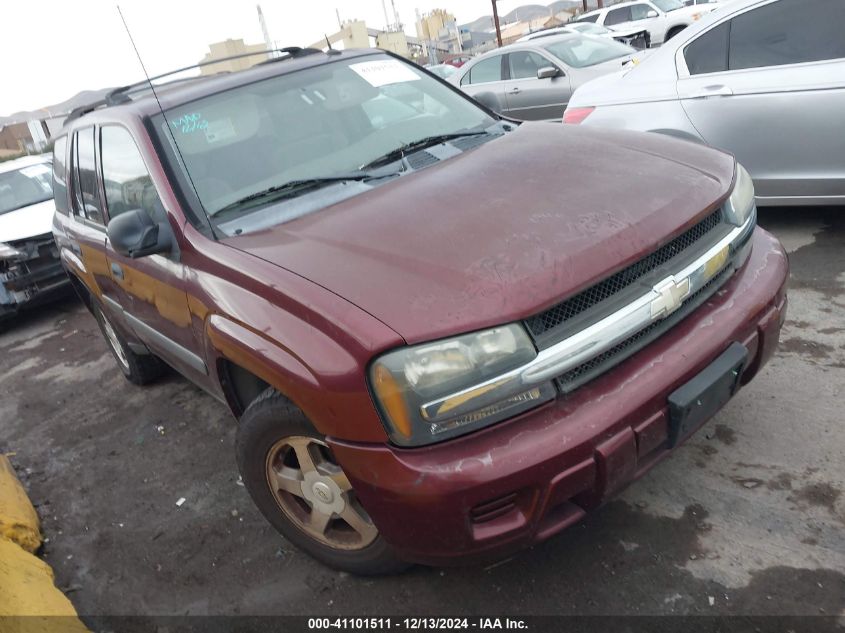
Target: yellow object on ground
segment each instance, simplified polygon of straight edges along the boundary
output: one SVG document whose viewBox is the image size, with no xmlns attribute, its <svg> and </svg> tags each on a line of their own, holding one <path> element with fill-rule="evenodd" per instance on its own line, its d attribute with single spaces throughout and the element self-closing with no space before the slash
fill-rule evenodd
<svg viewBox="0 0 845 633">
<path fill-rule="evenodd" d="M 29 552 L 35 552 L 41 545 L 40 523 L 37 514 L 6 456 L 0 454 L 0 536 L 16 543 Z"/>
<path fill-rule="evenodd" d="M 79 619 L 72 604 L 54 584 L 54 575 L 50 566 L 32 554 L 41 544 L 40 524 L 36 513 L 7 458 L 0 454 L 0 633 L 87 633 L 87 629 Z"/>
<path fill-rule="evenodd" d="M 5 631 L 77 631 L 81 632 L 87 630 L 76 617 L 76 611 L 68 599 L 55 587 L 52 569 L 44 562 L 13 543 L 4 539 L 0 539 L 0 627 Z M 21 616 L 50 616 L 38 618 Z"/>
</svg>

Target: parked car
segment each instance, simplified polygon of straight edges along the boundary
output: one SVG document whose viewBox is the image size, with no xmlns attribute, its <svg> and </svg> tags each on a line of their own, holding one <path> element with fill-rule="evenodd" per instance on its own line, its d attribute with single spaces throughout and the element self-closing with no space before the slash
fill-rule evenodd
<svg viewBox="0 0 845 633">
<path fill-rule="evenodd" d="M 49 156 L 30 156 L 0 163 L 0 320 L 13 316 L 21 309 L 34 306 L 56 297 L 68 289 L 69 281 L 60 263 L 52 232 L 54 210 L 51 180 L 51 165 Z"/>
<path fill-rule="evenodd" d="M 715 2 L 690 6 L 686 6 L 677 0 L 636 0 L 616 4 L 594 11 L 586 13 L 579 17 L 576 22 L 591 22 L 608 28 L 647 29 L 649 33 L 651 46 L 658 46 L 669 40 L 718 6 Z"/>
<path fill-rule="evenodd" d="M 845 204 L 845 42 L 839 26 L 845 22 L 845 3 L 822 0 L 736 0 L 725 5 L 635 67 L 585 86 L 574 95 L 563 120 L 586 125 L 658 132 L 709 144 L 733 153 L 754 177 L 759 205 Z"/>
<path fill-rule="evenodd" d="M 456 73 L 458 67 L 447 63 L 437 64 L 426 66 L 427 70 L 435 74 L 439 77 L 443 79 L 447 79 L 451 76 Z"/>
<path fill-rule="evenodd" d="M 612 30 L 590 22 L 576 22 L 573 23 L 532 32 L 518 39 L 517 42 L 528 41 L 569 32 L 609 38 L 633 47 L 639 50 L 649 48 L 649 35 L 647 29 L 632 29 Z"/>
<path fill-rule="evenodd" d="M 358 574 L 397 570 L 409 561 L 436 565 L 502 557 L 563 530 L 656 463 L 710 418 L 771 357 L 785 316 L 787 257 L 776 239 L 757 227 L 752 183 L 732 156 L 703 146 L 654 135 L 508 121 L 408 61 L 379 50 L 290 50 L 286 58 L 247 70 L 164 84 L 158 78 L 157 98 L 141 85 L 114 91 L 103 102 L 73 114 L 56 141 L 56 234 L 65 267 L 97 320 L 124 376 L 138 384 L 155 379 L 163 360 L 227 405 L 238 420 L 236 458 L 245 486 L 262 513 L 287 539 L 325 563 Z M 398 85 L 418 91 L 425 108 L 382 127 L 371 125 L 365 106 Z"/>
<path fill-rule="evenodd" d="M 449 81 L 497 113 L 520 120 L 559 120 L 574 90 L 592 79 L 619 70 L 638 53 L 632 47 L 604 38 L 572 33 L 566 33 L 536 40 L 516 43 L 494 50 L 475 58 L 450 77 Z"/>
</svg>

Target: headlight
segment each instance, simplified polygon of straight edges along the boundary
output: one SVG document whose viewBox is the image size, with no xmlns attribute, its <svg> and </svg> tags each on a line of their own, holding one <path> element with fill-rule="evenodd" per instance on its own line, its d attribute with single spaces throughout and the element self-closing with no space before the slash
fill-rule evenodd
<svg viewBox="0 0 845 633">
<path fill-rule="evenodd" d="M 725 207 L 726 216 L 729 222 L 737 226 L 742 226 L 752 214 L 755 208 L 755 194 L 753 182 L 751 177 L 744 167 L 737 163 L 736 166 L 736 176 L 733 190 Z"/>
<path fill-rule="evenodd" d="M 396 350 L 377 359 L 370 369 L 370 383 L 390 437 L 395 443 L 407 446 L 429 444 L 497 422 L 536 406 L 554 397 L 555 391 L 551 384 L 529 387 L 520 384 L 513 372 L 532 360 L 538 355 L 523 326 L 512 324 L 437 342 Z"/>
<path fill-rule="evenodd" d="M 7 244 L 0 242 L 0 259 L 15 259 L 24 257 L 26 254 L 12 247 Z"/>
</svg>

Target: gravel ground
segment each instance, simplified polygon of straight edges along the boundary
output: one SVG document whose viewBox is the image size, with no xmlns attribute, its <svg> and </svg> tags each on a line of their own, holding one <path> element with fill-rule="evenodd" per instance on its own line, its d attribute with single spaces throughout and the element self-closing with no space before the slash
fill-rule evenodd
<svg viewBox="0 0 845 633">
<path fill-rule="evenodd" d="M 416 569 L 396 578 L 361 579 L 326 569 L 289 545 L 264 522 L 239 483 L 233 452 L 235 422 L 221 405 L 174 374 L 143 390 L 130 385 L 118 372 L 93 319 L 80 304 L 70 299 L 21 317 L 0 330 L 0 451 L 9 452 L 41 515 L 47 541 L 42 555 L 55 569 L 57 580 L 82 614 L 475 614 L 748 614 L 845 614 L 845 431 L 845 208 L 761 210 L 761 224 L 780 237 L 790 252 L 792 272 L 790 312 L 778 354 L 753 382 L 692 440 L 618 498 L 560 536 L 513 559 L 488 568 Z"/>
</svg>

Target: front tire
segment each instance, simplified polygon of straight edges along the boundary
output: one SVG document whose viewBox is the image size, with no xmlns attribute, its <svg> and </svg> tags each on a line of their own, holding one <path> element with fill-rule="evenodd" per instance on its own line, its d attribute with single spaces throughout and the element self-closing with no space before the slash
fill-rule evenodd
<svg viewBox="0 0 845 633">
<path fill-rule="evenodd" d="M 675 27 L 668 32 L 664 40 L 664 43 L 667 42 L 678 34 L 687 27 L 681 26 L 679 27 Z"/>
<path fill-rule="evenodd" d="M 119 367 L 124 376 L 132 383 L 141 386 L 149 383 L 160 377 L 165 371 L 165 364 L 152 354 L 138 354 L 132 351 L 124 337 L 105 314 L 99 305 L 92 304 L 92 310 L 107 344 Z"/>
<path fill-rule="evenodd" d="M 399 572 L 407 567 L 384 540 L 358 500 L 347 477 L 335 460 L 323 436 L 316 431 L 301 411 L 271 387 L 255 399 L 243 414 L 238 428 L 236 446 L 238 466 L 246 489 L 265 518 L 289 541 L 321 562 L 333 568 L 359 575 L 377 575 Z"/>
</svg>

